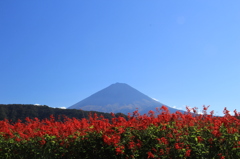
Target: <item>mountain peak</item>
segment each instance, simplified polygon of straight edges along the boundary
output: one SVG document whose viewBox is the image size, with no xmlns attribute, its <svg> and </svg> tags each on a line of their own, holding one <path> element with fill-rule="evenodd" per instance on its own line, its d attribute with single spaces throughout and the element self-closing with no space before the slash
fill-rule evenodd
<svg viewBox="0 0 240 159">
<path fill-rule="evenodd" d="M 125 86 L 131 87 L 127 84 L 125 83 L 121 83 L 117 82 L 115 83 L 110 85 L 109 87 L 112 86 L 118 86 L 121 87 L 119 86 L 123 87 L 127 87 Z"/>
<path fill-rule="evenodd" d="M 80 109 L 88 111 L 98 111 L 110 113 L 111 112 L 115 113 L 119 113 L 120 112 L 125 114 L 130 113 L 134 112 L 135 111 L 137 107 L 138 109 L 141 114 L 148 113 L 149 109 L 154 111 L 156 107 L 160 107 L 164 105 L 163 104 L 151 98 L 125 83 L 121 83 L 117 82 L 117 83 L 111 85 L 97 92 L 77 103 L 69 107 L 68 109 Z M 173 108 L 168 107 L 172 110 Z"/>
<path fill-rule="evenodd" d="M 111 84 L 114 85 L 128 85 L 125 83 L 116 82 L 115 84 Z"/>
</svg>

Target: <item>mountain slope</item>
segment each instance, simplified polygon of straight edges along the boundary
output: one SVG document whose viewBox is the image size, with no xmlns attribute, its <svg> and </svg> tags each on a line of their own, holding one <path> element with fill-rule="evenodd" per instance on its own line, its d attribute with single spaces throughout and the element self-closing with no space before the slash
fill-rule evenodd
<svg viewBox="0 0 240 159">
<path fill-rule="evenodd" d="M 102 90 L 99 91 L 94 94 L 75 104 L 69 107 L 68 109 L 80 109 L 89 111 L 93 110 L 95 111 L 119 113 L 120 112 L 125 114 L 134 112 L 135 111 L 137 107 L 138 109 L 141 114 L 148 113 L 149 109 L 150 110 L 156 111 L 156 107 L 160 107 L 164 105 L 163 104 L 155 100 L 154 100 L 146 95 L 126 84 L 122 83 L 115 83 Z M 176 112 L 177 110 L 170 107 L 168 107 L 171 113 Z"/>
</svg>

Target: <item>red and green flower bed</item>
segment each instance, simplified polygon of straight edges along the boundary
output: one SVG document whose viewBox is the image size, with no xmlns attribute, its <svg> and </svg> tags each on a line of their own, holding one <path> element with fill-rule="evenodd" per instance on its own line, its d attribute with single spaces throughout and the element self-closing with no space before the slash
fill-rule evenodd
<svg viewBox="0 0 240 159">
<path fill-rule="evenodd" d="M 231 116 L 226 108 L 224 111 L 225 117 L 219 117 L 213 116 L 213 112 L 206 114 L 207 107 L 204 107 L 204 115 L 198 115 L 191 113 L 183 114 L 179 112 L 171 114 L 168 111 L 164 106 L 160 108 L 158 115 L 156 115 L 151 110 L 148 115 L 139 115 L 136 110 L 127 120 L 122 117 L 115 117 L 110 121 L 100 116 L 94 115 L 87 119 L 66 118 L 64 122 L 56 121 L 54 117 L 40 121 L 36 117 L 34 120 L 27 118 L 25 122 L 10 123 L 8 120 L 0 121 L 0 159 L 24 159 L 28 158 L 41 159 L 126 159 L 143 159 L 152 158 L 167 159 L 171 158 L 202 159 L 214 159 L 220 158 L 233 159 L 240 158 L 240 113 L 235 111 L 235 115 Z"/>
</svg>

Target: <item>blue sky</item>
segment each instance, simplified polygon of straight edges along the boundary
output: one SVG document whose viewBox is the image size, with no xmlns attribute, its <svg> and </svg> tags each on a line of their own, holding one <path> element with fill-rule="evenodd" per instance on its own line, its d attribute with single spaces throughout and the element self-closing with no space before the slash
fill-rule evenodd
<svg viewBox="0 0 240 159">
<path fill-rule="evenodd" d="M 77 0 L 65 1 L 42 0 L 38 1 L 27 0 L 0 1 L 0 104 L 7 104 L 42 104 L 54 107 L 68 107 L 98 91 L 116 82 L 126 83 L 147 95 L 158 100 L 166 105 L 184 109 L 186 105 L 200 108 L 204 105 L 210 105 L 210 110 L 214 110 L 216 114 L 221 115 L 225 106 L 231 111 L 235 109 L 240 110 L 240 56 L 240 2 L 236 0 L 225 2 L 217 0 L 208 1 L 204 0 L 165 1 L 157 0 L 123 0 L 119 1 L 107 0 L 93 0 L 81 1 Z"/>
</svg>

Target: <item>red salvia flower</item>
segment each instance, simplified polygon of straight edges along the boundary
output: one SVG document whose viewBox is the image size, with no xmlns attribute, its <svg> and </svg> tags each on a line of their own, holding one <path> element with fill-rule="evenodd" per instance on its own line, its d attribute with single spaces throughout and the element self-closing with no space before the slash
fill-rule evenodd
<svg viewBox="0 0 240 159">
<path fill-rule="evenodd" d="M 191 150 L 187 150 L 185 154 L 186 157 L 189 157 L 190 155 Z"/>
<path fill-rule="evenodd" d="M 152 152 L 147 152 L 148 156 L 148 158 L 154 158 L 154 154 L 153 156 Z"/>
</svg>

